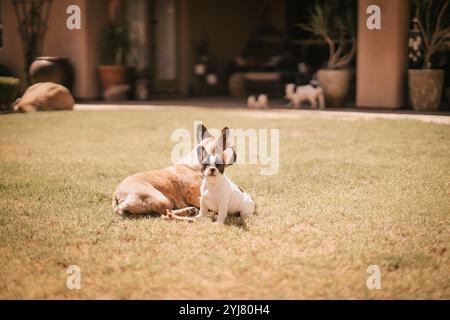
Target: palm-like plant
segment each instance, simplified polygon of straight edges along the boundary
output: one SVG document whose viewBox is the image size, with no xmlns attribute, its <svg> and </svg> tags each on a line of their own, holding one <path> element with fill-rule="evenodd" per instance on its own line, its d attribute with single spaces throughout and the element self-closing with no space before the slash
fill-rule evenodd
<svg viewBox="0 0 450 320">
<path fill-rule="evenodd" d="M 355 26 L 353 12 L 349 9 L 339 9 L 344 6 L 339 6 L 336 1 L 330 2 L 322 4 L 316 3 L 310 11 L 310 19 L 307 23 L 299 24 L 302 29 L 322 38 L 327 43 L 329 50 L 329 58 L 327 64 L 327 68 L 332 69 L 336 69 L 343 68 L 349 65 L 354 57 L 356 49 L 355 40 Z"/>
<path fill-rule="evenodd" d="M 432 67 L 431 60 L 435 54 L 443 48 L 448 37 L 450 37 L 450 25 L 447 13 L 449 2 L 449 0 L 415 0 L 415 12 L 414 21 L 417 25 L 422 39 L 423 39 L 424 51 L 423 69 L 428 69 Z M 436 21 L 432 21 L 434 17 Z"/>
<path fill-rule="evenodd" d="M 130 33 L 127 26 L 123 24 L 113 22 L 108 25 L 105 31 L 102 50 L 104 63 L 108 64 L 123 65 L 126 63 L 126 58 L 132 46 L 132 42 L 131 40 Z"/>
</svg>

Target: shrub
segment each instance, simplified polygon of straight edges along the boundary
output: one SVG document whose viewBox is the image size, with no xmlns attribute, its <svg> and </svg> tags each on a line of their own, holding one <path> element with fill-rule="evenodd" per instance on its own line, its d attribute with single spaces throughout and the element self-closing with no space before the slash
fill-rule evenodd
<svg viewBox="0 0 450 320">
<path fill-rule="evenodd" d="M 103 63 L 108 64 L 125 65 L 126 61 L 127 54 L 128 54 L 132 45 L 129 29 L 124 25 L 116 23 L 110 23 L 107 27 L 103 35 L 102 56 Z"/>
<path fill-rule="evenodd" d="M 314 35 L 320 37 L 327 43 L 329 50 L 329 58 L 327 64 L 327 69 L 337 69 L 347 67 L 353 59 L 356 51 L 355 30 L 356 30 L 354 13 L 348 6 L 344 6 L 339 2 L 330 0 L 322 3 L 316 3 L 310 10 L 310 20 L 306 23 L 299 24 L 300 27 Z"/>
<path fill-rule="evenodd" d="M 20 87 L 20 80 L 16 78 L 12 77 L 0 77 L 0 109 L 5 110 L 9 110 L 11 109 L 11 105 L 15 100 L 17 97 L 19 93 Z"/>
<path fill-rule="evenodd" d="M 442 0 L 438 1 L 428 0 L 416 0 L 412 2 L 415 6 L 415 14 L 413 22 L 417 24 L 419 31 L 419 33 L 424 45 L 424 49 L 423 68 L 426 69 L 432 68 L 432 59 L 435 54 L 441 51 L 445 50 L 446 44 L 449 38 L 450 32 L 450 23 L 448 17 L 449 0 Z"/>
</svg>

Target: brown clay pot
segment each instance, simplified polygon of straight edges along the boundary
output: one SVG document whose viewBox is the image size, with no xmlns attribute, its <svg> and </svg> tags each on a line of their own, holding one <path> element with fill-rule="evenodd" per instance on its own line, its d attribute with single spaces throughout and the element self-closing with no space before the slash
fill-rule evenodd
<svg viewBox="0 0 450 320">
<path fill-rule="evenodd" d="M 324 92 L 326 103 L 326 107 L 338 107 L 340 108 L 345 107 L 346 100 L 348 96 L 350 88 L 352 73 L 352 71 L 348 69 L 322 69 L 318 71 L 317 78 Z"/>
<path fill-rule="evenodd" d="M 51 82 L 63 85 L 68 89 L 72 91 L 73 81 L 74 75 L 73 68 L 68 58 L 52 57 L 37 57 L 31 65 L 29 71 L 31 80 L 33 84 L 43 82 Z"/>
<path fill-rule="evenodd" d="M 100 76 L 103 92 L 103 96 L 104 100 L 109 101 L 123 101 L 129 98 L 130 91 L 129 68 L 125 66 L 119 65 L 101 65 L 97 68 L 99 69 Z"/>
<path fill-rule="evenodd" d="M 118 65 L 101 65 L 98 67 L 103 90 L 107 90 L 114 86 L 127 84 L 129 83 L 128 74 L 128 69 L 126 66 Z"/>
<path fill-rule="evenodd" d="M 410 100 L 415 111 L 437 111 L 441 101 L 443 89 L 444 74 L 444 70 L 436 69 L 410 69 L 408 72 L 408 85 Z"/>
</svg>

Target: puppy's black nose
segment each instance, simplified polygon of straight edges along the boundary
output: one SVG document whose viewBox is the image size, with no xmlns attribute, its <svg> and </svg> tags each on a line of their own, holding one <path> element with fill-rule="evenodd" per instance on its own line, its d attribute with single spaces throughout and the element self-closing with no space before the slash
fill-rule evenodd
<svg viewBox="0 0 450 320">
<path fill-rule="evenodd" d="M 216 171 L 216 168 L 211 168 L 210 170 L 212 173 Z"/>
</svg>

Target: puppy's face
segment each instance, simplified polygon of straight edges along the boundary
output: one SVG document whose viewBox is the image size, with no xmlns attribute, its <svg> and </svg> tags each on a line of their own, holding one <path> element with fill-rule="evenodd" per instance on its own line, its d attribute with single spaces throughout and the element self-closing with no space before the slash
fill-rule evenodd
<svg viewBox="0 0 450 320">
<path fill-rule="evenodd" d="M 205 178 L 211 180 L 217 179 L 223 175 L 225 168 L 233 164 L 235 161 L 236 156 L 234 150 L 230 148 L 225 149 L 225 151 L 221 154 L 208 154 L 203 146 L 199 146 L 197 150 L 199 159 L 199 161 L 202 165 L 202 173 Z"/>
<path fill-rule="evenodd" d="M 207 178 L 214 178 L 223 175 L 225 169 L 225 165 L 224 165 L 222 156 L 221 155 L 211 154 L 213 155 L 208 155 L 202 163 L 202 171 L 203 175 Z"/>
</svg>

